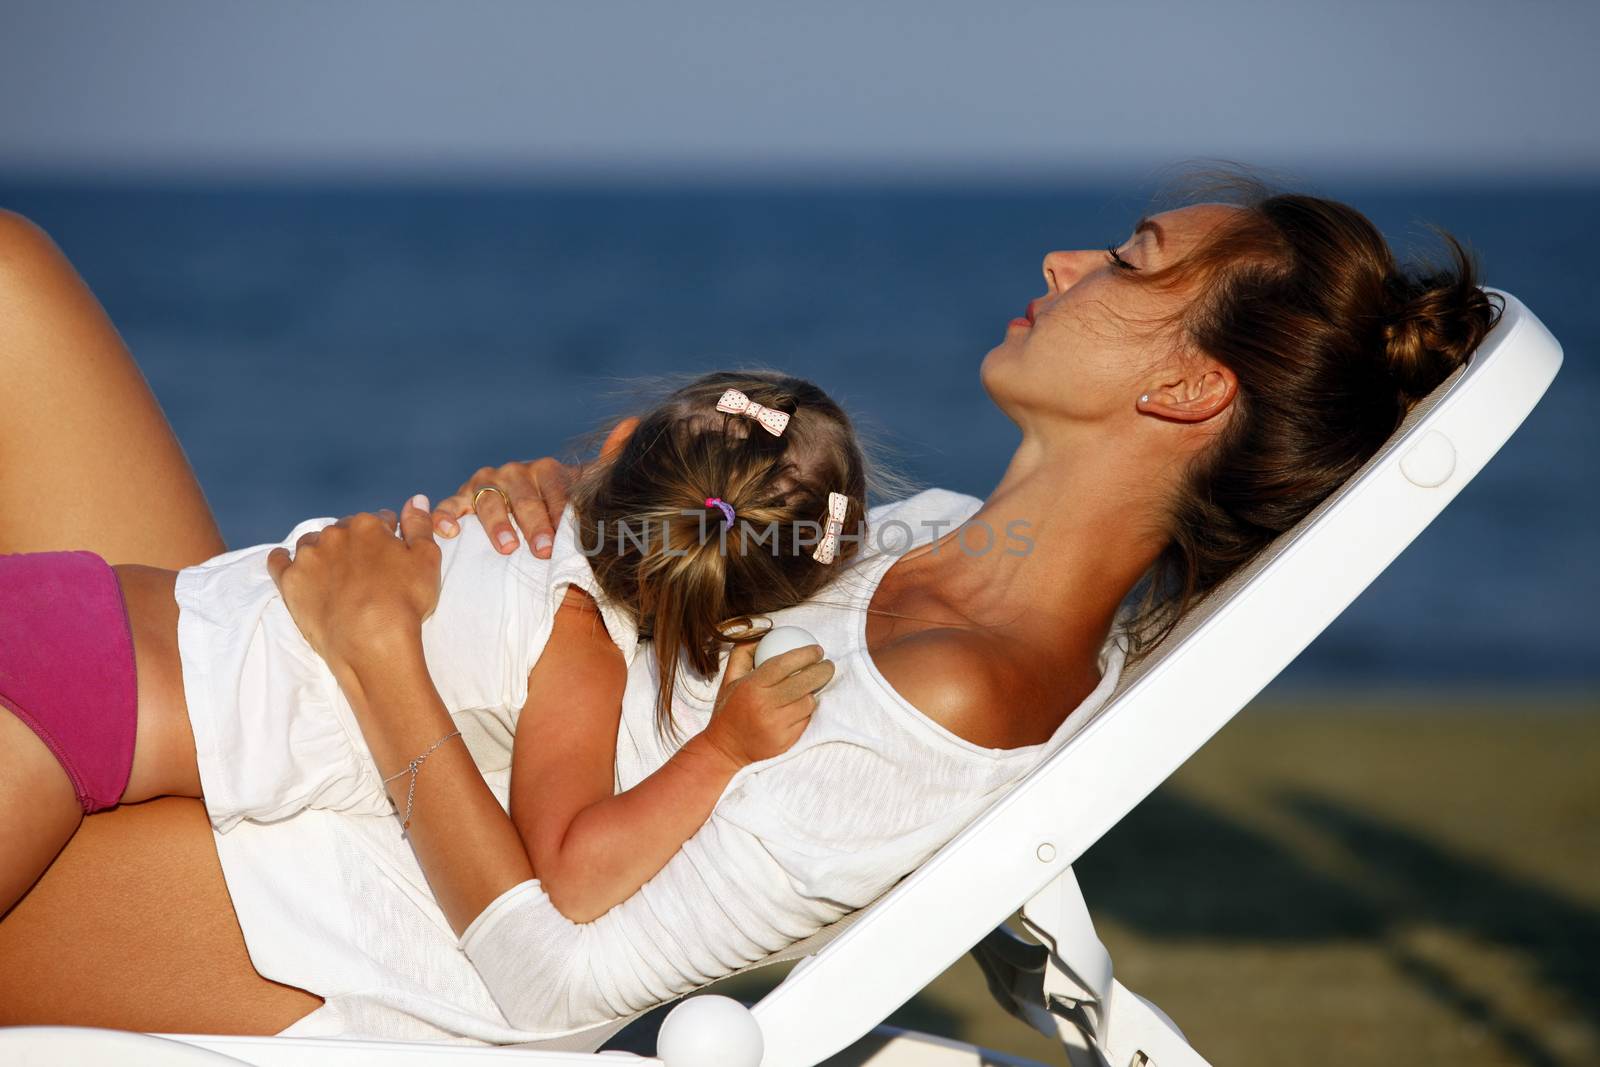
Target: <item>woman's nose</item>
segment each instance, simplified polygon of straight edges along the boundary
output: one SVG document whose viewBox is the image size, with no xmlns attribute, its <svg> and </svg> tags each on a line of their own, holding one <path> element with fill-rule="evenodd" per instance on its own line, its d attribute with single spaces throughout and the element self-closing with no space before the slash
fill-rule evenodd
<svg viewBox="0 0 1600 1067">
<path fill-rule="evenodd" d="M 1093 268 L 1096 253 L 1088 251 L 1052 251 L 1045 256 L 1042 265 L 1043 274 L 1051 293 L 1059 293 L 1069 288 L 1086 273 Z"/>
</svg>

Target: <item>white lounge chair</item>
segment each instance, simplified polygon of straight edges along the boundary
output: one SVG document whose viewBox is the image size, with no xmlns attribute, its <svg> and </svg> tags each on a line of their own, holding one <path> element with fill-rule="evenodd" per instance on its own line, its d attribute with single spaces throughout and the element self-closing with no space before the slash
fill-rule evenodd
<svg viewBox="0 0 1600 1067">
<path fill-rule="evenodd" d="M 1115 980 L 1070 865 L 1191 756 L 1311 642 L 1473 478 L 1530 413 L 1563 362 L 1559 343 L 1521 302 L 1501 292 L 1505 314 L 1473 358 L 1412 411 L 1394 436 L 1350 481 L 1197 607 L 1097 713 L 1075 723 L 1061 748 L 968 828 L 877 902 L 758 965 L 803 957 L 781 984 L 750 1010 L 721 998 L 694 998 L 675 1008 L 662 1027 L 656 1061 L 672 1067 L 807 1067 L 839 1055 L 839 1064 L 1005 1064 L 1009 1058 L 954 1042 L 891 1031 L 877 1024 L 968 951 L 975 952 L 1002 1004 L 1033 1026 L 1061 1040 L 1074 1067 L 1202 1067 L 1206 1062 L 1164 1014 Z M 137 1035 L 59 1027 L 0 1029 L 0 1061 L 48 1063 L 229 1062 L 205 1057 L 202 1049 L 258 1065 L 455 1065 L 530 1064 L 599 1067 L 590 1054 L 623 1025 L 624 1019 L 552 1045 L 488 1049 L 418 1043 L 183 1035 Z M 1020 906 L 1023 923 L 1040 944 L 1022 941 L 1002 925 Z"/>
</svg>

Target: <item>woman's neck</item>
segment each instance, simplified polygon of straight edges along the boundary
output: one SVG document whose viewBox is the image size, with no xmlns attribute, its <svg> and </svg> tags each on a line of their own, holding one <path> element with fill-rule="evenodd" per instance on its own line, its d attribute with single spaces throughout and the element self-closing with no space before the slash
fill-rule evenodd
<svg viewBox="0 0 1600 1067">
<path fill-rule="evenodd" d="M 1050 647 L 1105 634 L 1123 597 L 1156 558 L 1166 539 L 1159 526 L 1159 491 L 1122 461 L 1124 450 L 1101 447 L 1049 447 L 1025 437 L 996 488 L 967 523 L 924 550 L 918 580 L 974 624 L 1005 629 L 1014 626 Z"/>
</svg>

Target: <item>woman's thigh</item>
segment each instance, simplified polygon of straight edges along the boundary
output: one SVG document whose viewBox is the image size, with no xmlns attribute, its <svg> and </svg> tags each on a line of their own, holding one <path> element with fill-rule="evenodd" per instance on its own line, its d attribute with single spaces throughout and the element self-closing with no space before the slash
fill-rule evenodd
<svg viewBox="0 0 1600 1067">
<path fill-rule="evenodd" d="M 47 235 L 19 216 L 0 210 L 0 553 L 86 547 L 113 562 L 181 568 L 224 551 L 219 530 L 186 458 L 146 382 L 97 300 Z"/>
<path fill-rule="evenodd" d="M 311 993 L 262 979 L 251 966 L 223 879 L 203 806 L 192 799 L 166 798 L 90 815 L 48 871 L 0 925 L 0 1025 L 73 1024 L 145 1031 L 274 1034 L 322 1003 Z"/>
<path fill-rule="evenodd" d="M 257 976 L 248 959 L 200 801 L 171 798 L 90 815 L 35 887 L 0 922 L 0 1024 L 57 1022 L 151 1030 L 272 1033 L 317 1007 L 320 998 Z M 176 568 L 202 561 L 224 550 L 220 533 L 186 459 L 144 379 L 93 295 L 47 236 L 18 216 L 0 211 L 0 553 L 87 547 L 110 560 Z"/>
</svg>

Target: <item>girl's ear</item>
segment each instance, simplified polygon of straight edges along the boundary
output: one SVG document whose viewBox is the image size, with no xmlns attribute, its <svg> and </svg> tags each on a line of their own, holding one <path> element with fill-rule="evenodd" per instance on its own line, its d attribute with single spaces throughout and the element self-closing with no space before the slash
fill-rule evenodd
<svg viewBox="0 0 1600 1067">
<path fill-rule="evenodd" d="M 601 447 L 600 454 L 600 459 L 607 459 L 620 451 L 639 424 L 641 419 L 635 417 L 629 417 L 622 420 L 610 431 Z"/>
</svg>

